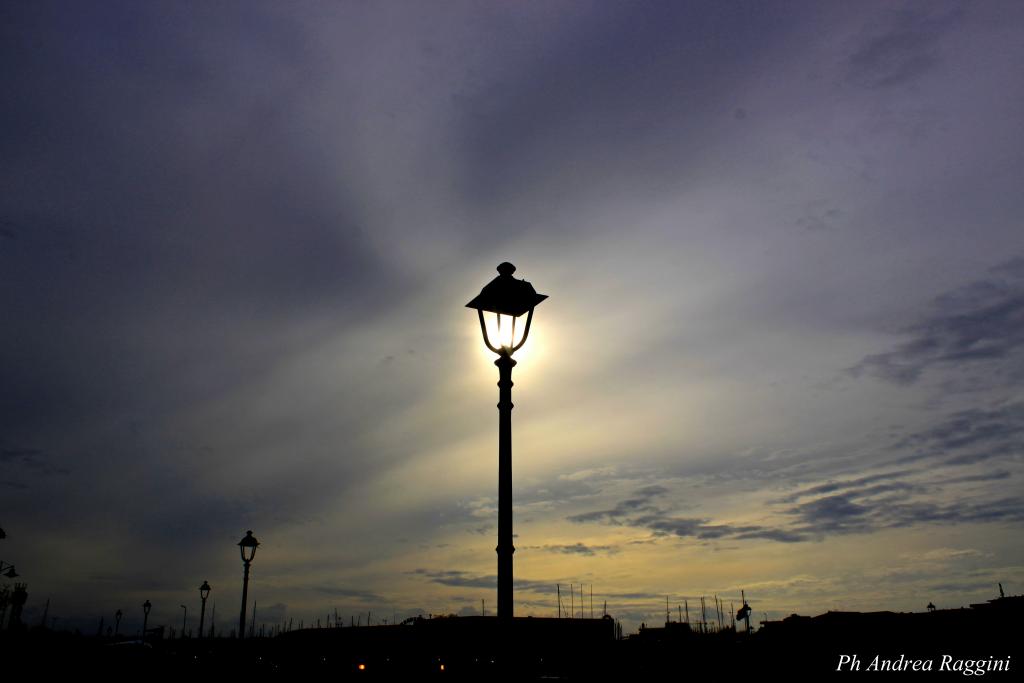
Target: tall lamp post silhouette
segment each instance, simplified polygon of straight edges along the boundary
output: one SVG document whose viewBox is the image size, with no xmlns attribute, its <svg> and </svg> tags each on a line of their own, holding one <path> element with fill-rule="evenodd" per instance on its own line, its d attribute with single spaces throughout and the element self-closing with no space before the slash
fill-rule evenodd
<svg viewBox="0 0 1024 683">
<path fill-rule="evenodd" d="M 244 567 L 243 586 L 242 600 L 239 627 L 239 638 L 244 640 L 245 634 L 246 609 L 247 605 L 247 592 L 251 562 L 253 559 L 259 543 L 253 535 L 253 531 L 249 530 L 244 538 L 238 543 Z"/>
<path fill-rule="evenodd" d="M 201 599 L 201 614 L 199 628 L 199 638 L 203 638 L 203 632 L 205 613 L 206 602 L 211 590 L 211 588 L 205 579 L 203 583 L 199 588 Z"/>
<path fill-rule="evenodd" d="M 466 305 L 477 311 L 484 342 L 487 348 L 498 355 L 495 364 L 499 370 L 499 509 L 497 554 L 498 558 L 498 594 L 497 611 L 499 620 L 507 622 L 513 618 L 513 555 L 512 478 L 511 437 L 512 386 L 511 373 L 516 361 L 512 359 L 512 354 L 525 344 L 531 325 L 534 308 L 548 296 L 538 293 L 528 281 L 514 279 L 515 266 L 504 261 L 497 268 L 499 276 L 483 287 L 479 295 Z"/>
<path fill-rule="evenodd" d="M 151 602 L 147 599 L 143 605 L 144 617 L 144 621 L 142 635 L 142 640 L 144 644 L 146 638 L 146 634 L 148 622 L 148 616 L 150 612 L 152 607 Z"/>
<path fill-rule="evenodd" d="M 123 615 L 122 610 L 118 609 L 115 614 L 115 622 L 114 637 L 116 638 L 119 634 L 119 627 L 120 621 Z"/>
</svg>

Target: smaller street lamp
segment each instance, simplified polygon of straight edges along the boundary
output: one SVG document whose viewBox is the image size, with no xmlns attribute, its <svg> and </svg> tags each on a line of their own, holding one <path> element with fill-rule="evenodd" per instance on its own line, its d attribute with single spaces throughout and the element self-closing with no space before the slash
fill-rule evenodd
<svg viewBox="0 0 1024 683">
<path fill-rule="evenodd" d="M 122 610 L 118 609 L 115 614 L 115 625 L 114 636 L 117 637 L 119 632 L 119 627 L 120 621 L 123 615 Z"/>
<path fill-rule="evenodd" d="M 247 592 L 251 562 L 253 559 L 257 548 L 260 544 L 254 536 L 252 531 L 248 530 L 244 538 L 238 543 L 244 567 L 243 588 L 239 627 L 239 638 L 244 640 L 245 634 L 246 609 L 247 605 Z"/>
<path fill-rule="evenodd" d="M 201 615 L 199 627 L 199 638 L 203 638 L 203 633 L 205 613 L 205 608 L 207 599 L 211 590 L 208 582 L 204 580 L 203 584 L 199 588 L 201 599 Z"/>
<path fill-rule="evenodd" d="M 143 605 L 144 617 L 144 621 L 142 635 L 142 641 L 145 642 L 148 622 L 148 617 L 152 607 L 151 602 L 147 599 Z"/>
</svg>

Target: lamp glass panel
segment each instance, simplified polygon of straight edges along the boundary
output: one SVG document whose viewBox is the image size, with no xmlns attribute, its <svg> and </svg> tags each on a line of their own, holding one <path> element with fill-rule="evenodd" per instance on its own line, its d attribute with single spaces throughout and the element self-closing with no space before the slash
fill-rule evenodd
<svg viewBox="0 0 1024 683">
<path fill-rule="evenodd" d="M 522 341 L 525 330 L 525 321 L 526 315 L 516 317 L 512 315 L 484 312 L 484 321 L 488 340 L 492 346 L 501 348 L 510 349 L 516 346 Z"/>
</svg>

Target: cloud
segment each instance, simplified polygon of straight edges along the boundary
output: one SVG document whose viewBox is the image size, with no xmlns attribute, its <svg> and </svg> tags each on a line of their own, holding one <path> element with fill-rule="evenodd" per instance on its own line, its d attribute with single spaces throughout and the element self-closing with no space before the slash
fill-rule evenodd
<svg viewBox="0 0 1024 683">
<path fill-rule="evenodd" d="M 908 435 L 894 444 L 893 449 L 911 451 L 903 461 L 931 458 L 953 465 L 967 465 L 993 459 L 1018 455 L 1024 450 L 1024 402 L 1001 403 L 992 407 L 970 408 L 954 412 L 944 417 L 931 426 Z M 992 473 L 970 475 L 976 477 L 1001 478 Z"/>
<path fill-rule="evenodd" d="M 408 574 L 423 576 L 432 582 L 447 586 L 492 589 L 497 585 L 497 575 L 479 575 L 459 570 L 429 570 L 422 568 L 417 568 Z M 515 577 L 514 582 L 516 590 L 535 590 L 548 591 L 557 581 L 533 580 Z"/>
<path fill-rule="evenodd" d="M 984 497 L 959 485 L 1006 480 L 1012 476 L 1009 470 L 982 472 L 924 469 L 902 469 L 875 473 L 852 479 L 814 484 L 778 498 L 766 500 L 761 516 L 773 523 L 743 524 L 719 522 L 709 517 L 680 516 L 669 507 L 669 491 L 653 491 L 649 498 L 631 497 L 608 509 L 570 515 L 567 520 L 576 523 L 601 523 L 649 530 L 657 538 L 671 537 L 701 541 L 766 540 L 784 543 L 819 541 L 831 536 L 866 534 L 885 529 L 903 528 L 927 524 L 1003 523 L 1020 521 L 1024 516 L 1024 503 L 1010 496 L 996 498 Z M 968 463 L 958 458 L 945 460 L 944 465 L 958 468 Z M 654 506 L 650 498 L 664 498 L 662 505 Z"/>
<path fill-rule="evenodd" d="M 805 528 L 810 528 L 819 533 L 850 533 L 867 531 L 870 527 L 865 520 L 871 510 L 867 506 L 854 502 L 856 495 L 848 493 L 823 497 L 800 505 L 794 508 L 790 512 L 800 517 L 805 524 Z"/>
<path fill-rule="evenodd" d="M 918 471 L 905 469 L 897 471 L 874 474 L 846 481 L 832 481 L 797 491 L 783 498 L 778 502 L 794 502 L 800 498 L 834 492 L 849 488 L 858 487 L 889 479 L 899 478 Z"/>
<path fill-rule="evenodd" d="M 384 600 L 381 596 L 373 592 L 360 589 L 338 586 L 317 586 L 313 589 L 318 592 L 335 597 L 352 598 L 369 603 L 378 603 Z"/>
<path fill-rule="evenodd" d="M 945 33 L 955 26 L 962 16 L 960 11 L 929 6 L 921 10 L 901 9 L 884 18 L 875 21 L 867 27 L 861 43 L 850 55 L 847 62 L 847 81 L 868 88 L 885 88 L 905 85 L 918 79 L 933 69 L 940 60 L 940 40 Z"/>
<path fill-rule="evenodd" d="M 0 450 L 0 466 L 6 469 L 45 476 L 58 475 L 64 475 L 69 473 L 68 468 L 53 466 L 47 462 L 42 450 L 38 449 L 24 449 L 9 448 Z"/>
<path fill-rule="evenodd" d="M 953 548 L 941 547 L 925 551 L 914 556 L 914 559 L 930 562 L 934 562 L 945 563 L 956 560 L 981 557 L 985 554 L 973 548 Z"/>
<path fill-rule="evenodd" d="M 800 532 L 783 529 L 775 529 L 757 525 L 744 525 L 712 524 L 708 519 L 678 517 L 645 503 L 640 503 L 641 499 L 635 498 L 620 502 L 614 509 L 577 514 L 567 517 L 568 521 L 576 523 L 598 522 L 642 528 L 652 531 L 657 536 L 671 536 L 704 540 L 713 540 L 729 538 L 740 539 L 768 539 L 783 542 L 795 542 L 807 540 Z"/>
<path fill-rule="evenodd" d="M 792 508 L 787 512 L 797 517 L 799 522 L 794 529 L 810 538 L 820 538 L 827 535 L 866 533 L 883 529 L 903 528 L 924 524 L 951 524 L 1019 522 L 1024 519 L 1024 502 L 1017 498 L 1009 497 L 993 500 L 956 499 L 949 502 L 926 500 L 903 502 L 895 498 L 874 499 L 859 497 L 854 492 L 821 498 Z"/>
<path fill-rule="evenodd" d="M 535 546 L 524 546 L 523 550 L 530 549 L 534 549 L 562 554 L 592 556 L 599 553 L 616 554 L 619 550 L 618 546 L 612 545 L 588 545 L 578 541 L 577 543 L 560 545 L 554 544 Z"/>
<path fill-rule="evenodd" d="M 497 580 L 496 576 L 485 576 L 475 575 L 459 570 L 428 571 L 419 567 L 411 573 L 424 576 L 432 582 L 448 586 L 482 588 L 491 588 L 495 586 Z"/>
<path fill-rule="evenodd" d="M 646 510 L 650 510 L 654 508 L 652 501 L 670 491 L 664 487 L 657 485 L 651 485 L 635 490 L 633 497 L 620 501 L 614 508 L 583 513 L 579 513 L 568 517 L 569 521 L 580 522 L 599 521 L 603 519 L 613 520 Z"/>
<path fill-rule="evenodd" d="M 1024 347 L 1024 278 L 1021 258 L 1017 258 L 993 269 L 991 273 L 1006 275 L 978 281 L 938 297 L 928 315 L 904 331 L 910 338 L 891 351 L 867 356 L 847 371 L 851 376 L 871 375 L 894 383 L 906 385 L 918 381 L 927 370 L 985 363 L 1002 363 L 1010 373 L 1006 379 L 1013 381 L 1021 376 L 1020 356 Z"/>
</svg>

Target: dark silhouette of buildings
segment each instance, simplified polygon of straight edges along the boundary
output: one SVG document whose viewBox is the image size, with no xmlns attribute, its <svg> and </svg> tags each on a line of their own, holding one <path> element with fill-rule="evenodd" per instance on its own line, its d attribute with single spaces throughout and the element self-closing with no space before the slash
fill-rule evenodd
<svg viewBox="0 0 1024 683">
<path fill-rule="evenodd" d="M 517 680 L 616 678 L 623 680 L 725 675 L 748 670 L 752 675 L 776 673 L 787 678 L 806 673 L 818 678 L 849 673 L 836 668 L 858 660 L 862 670 L 872 666 L 906 667 L 931 661 L 936 670 L 945 659 L 961 666 L 1018 668 L 1021 640 L 1013 623 L 1024 604 L 1024 596 L 1004 596 L 962 608 L 909 613 L 831 611 L 814 617 L 795 615 L 779 620 L 765 620 L 749 635 L 743 625 L 719 623 L 709 627 L 669 619 L 662 625 L 645 627 L 623 639 L 610 615 L 598 619 L 462 617 L 411 618 L 399 624 L 291 630 L 274 637 L 165 639 L 157 627 L 143 640 L 75 635 L 40 627 L 0 631 L 0 649 L 77 674 L 87 671 L 133 674 L 142 666 L 162 674 L 320 676 L 343 680 L 356 677 L 388 680 L 439 675 L 467 680 L 490 680 L 499 677 Z"/>
</svg>

